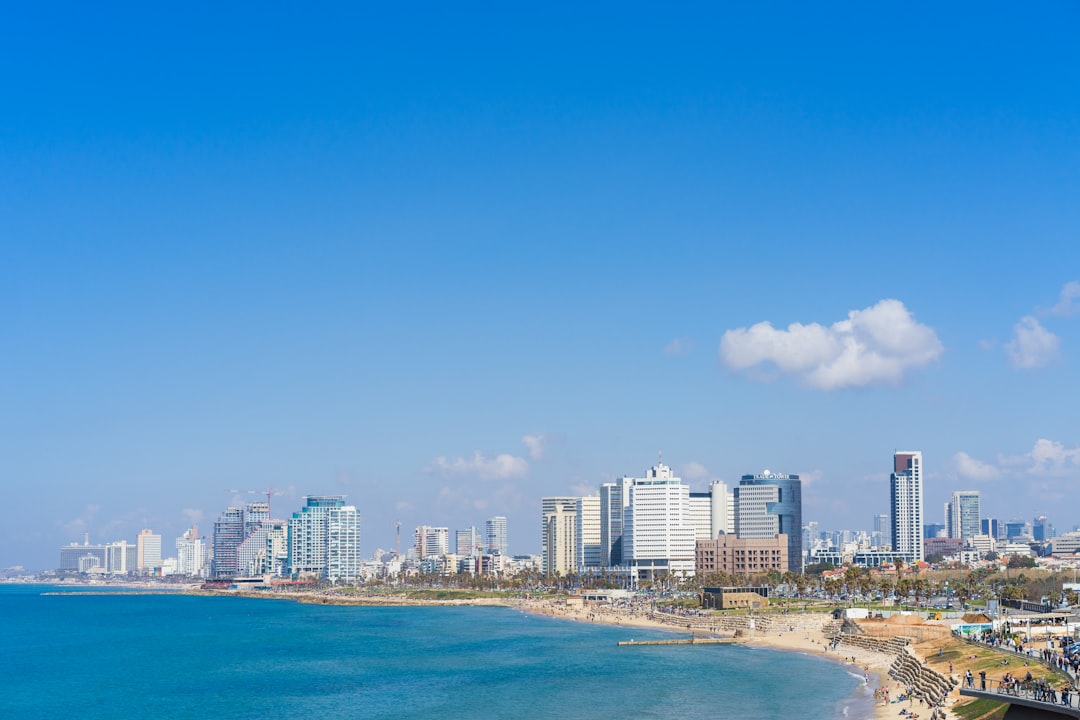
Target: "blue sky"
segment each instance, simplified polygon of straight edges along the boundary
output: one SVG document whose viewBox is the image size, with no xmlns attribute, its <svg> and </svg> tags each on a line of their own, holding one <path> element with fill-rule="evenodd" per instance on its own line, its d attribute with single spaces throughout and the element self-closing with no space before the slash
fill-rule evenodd
<svg viewBox="0 0 1080 720">
<path fill-rule="evenodd" d="M 586 492 L 607 478 L 644 472 L 658 453 L 694 486 L 768 468 L 806 477 L 804 518 L 827 528 L 865 528 L 887 507 L 889 460 L 895 448 L 924 451 L 928 522 L 953 489 L 982 489 L 984 514 L 1007 518 L 1045 513 L 1062 530 L 1079 522 L 1068 501 L 1080 471 L 1080 429 L 1075 410 L 1080 314 L 1080 132 L 1075 3 L 1006 4 L 719 7 L 629 5 L 432 8 L 240 6 L 14 7 L 0 27 L 0 310 L 0 484 L 7 518 L 0 532 L 0 566 L 53 567 L 61 543 L 132 539 L 142 526 L 163 533 L 165 546 L 195 519 L 206 532 L 237 489 L 279 488 L 274 514 L 292 512 L 305 494 L 343 493 L 362 511 L 365 554 L 393 544 L 393 523 L 463 526 L 507 514 L 513 552 L 538 552 L 540 496 Z"/>
</svg>

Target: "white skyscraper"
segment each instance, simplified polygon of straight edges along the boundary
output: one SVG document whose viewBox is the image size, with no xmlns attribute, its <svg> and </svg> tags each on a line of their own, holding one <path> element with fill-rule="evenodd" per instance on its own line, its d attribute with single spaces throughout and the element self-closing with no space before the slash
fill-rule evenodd
<svg viewBox="0 0 1080 720">
<path fill-rule="evenodd" d="M 290 573 L 295 576 L 308 575 L 336 581 L 351 581 L 359 577 L 360 554 L 359 541 L 359 520 L 355 506 L 346 506 L 342 496 L 309 496 L 305 506 L 291 516 L 289 532 L 289 563 Z"/>
<path fill-rule="evenodd" d="M 894 453 L 894 470 L 890 477 L 892 548 L 893 552 L 911 562 L 923 560 L 923 502 L 922 479 L 922 451 L 904 451 Z"/>
<path fill-rule="evenodd" d="M 578 571 L 582 572 L 589 569 L 596 569 L 601 567 L 601 542 L 600 499 L 599 495 L 579 498 L 577 502 L 576 515 L 576 563 Z"/>
<path fill-rule="evenodd" d="M 625 512 L 623 532 L 623 564 L 631 567 L 639 579 L 652 579 L 662 573 L 689 576 L 694 574 L 695 552 L 695 528 L 691 525 L 689 494 L 689 487 L 673 474 L 671 468 L 659 463 L 648 471 L 645 478 L 634 479 L 629 489 L 629 501 Z"/>
</svg>

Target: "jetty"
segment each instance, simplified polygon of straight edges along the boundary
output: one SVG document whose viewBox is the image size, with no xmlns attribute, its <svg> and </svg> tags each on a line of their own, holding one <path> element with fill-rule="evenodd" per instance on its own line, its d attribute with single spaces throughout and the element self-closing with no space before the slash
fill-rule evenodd
<svg viewBox="0 0 1080 720">
<path fill-rule="evenodd" d="M 635 641 L 637 640 L 619 641 L 617 646 L 635 646 L 658 645 L 704 645 L 727 644 L 736 643 L 736 638 L 684 638 L 680 639 L 652 640 Z"/>
</svg>

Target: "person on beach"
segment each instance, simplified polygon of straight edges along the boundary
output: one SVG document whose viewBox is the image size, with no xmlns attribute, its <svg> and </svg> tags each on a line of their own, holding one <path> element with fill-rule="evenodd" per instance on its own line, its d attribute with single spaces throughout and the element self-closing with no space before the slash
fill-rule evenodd
<svg viewBox="0 0 1080 720">
<path fill-rule="evenodd" d="M 973 675 L 970 669 L 968 669 L 965 674 L 966 683 L 968 688 L 972 688 L 973 690 L 974 684 L 974 680 Z"/>
</svg>

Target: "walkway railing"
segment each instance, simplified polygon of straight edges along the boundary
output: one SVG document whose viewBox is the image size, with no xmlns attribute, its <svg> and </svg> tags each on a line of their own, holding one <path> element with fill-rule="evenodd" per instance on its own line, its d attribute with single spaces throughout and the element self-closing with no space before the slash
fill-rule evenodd
<svg viewBox="0 0 1080 720">
<path fill-rule="evenodd" d="M 1001 695 L 1002 702 L 1009 702 L 1009 698 L 1017 698 L 1050 706 L 1080 710 L 1080 697 L 1075 690 L 1066 686 L 1057 689 L 1050 683 L 1044 680 L 1037 680 L 1026 681 L 1015 679 L 1007 681 L 991 680 L 983 681 L 976 677 L 970 685 L 966 679 L 962 683 L 961 690 L 974 690 Z"/>
</svg>

